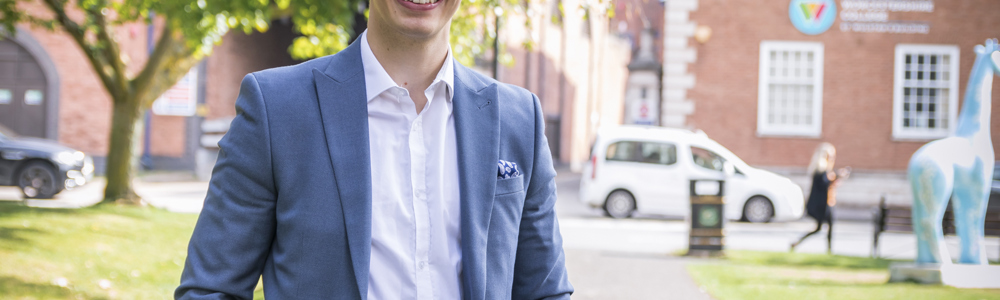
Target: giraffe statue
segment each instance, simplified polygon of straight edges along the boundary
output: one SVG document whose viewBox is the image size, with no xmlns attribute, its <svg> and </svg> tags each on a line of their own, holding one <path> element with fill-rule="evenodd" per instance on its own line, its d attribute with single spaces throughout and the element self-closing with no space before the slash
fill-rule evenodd
<svg viewBox="0 0 1000 300">
<path fill-rule="evenodd" d="M 974 47 L 976 55 L 959 116 L 956 130 L 953 136 L 930 142 L 920 148 L 909 161 L 908 174 L 913 193 L 912 215 L 914 232 L 917 238 L 917 254 L 916 263 L 948 264 L 952 262 L 943 239 L 942 219 L 950 198 L 954 199 L 953 208 L 956 230 L 960 240 L 960 251 L 959 264 L 988 264 L 984 241 L 984 224 L 994 161 L 994 151 L 990 131 L 992 77 L 994 72 L 1000 73 L 1000 46 L 995 38 Z"/>
</svg>

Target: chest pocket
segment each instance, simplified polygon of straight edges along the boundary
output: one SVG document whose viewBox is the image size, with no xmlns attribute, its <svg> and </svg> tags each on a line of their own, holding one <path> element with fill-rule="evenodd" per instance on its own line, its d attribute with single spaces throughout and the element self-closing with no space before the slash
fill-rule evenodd
<svg viewBox="0 0 1000 300">
<path fill-rule="evenodd" d="M 524 191 L 524 187 L 523 180 L 524 178 L 523 175 L 506 179 L 498 179 L 496 185 L 495 195 L 498 196 Z"/>
<path fill-rule="evenodd" d="M 489 250 L 496 252 L 489 257 L 496 258 L 496 262 L 508 266 L 513 270 L 513 255 L 508 255 L 516 252 L 517 240 L 526 193 L 522 176 L 497 180 L 495 193 L 489 225 Z"/>
</svg>

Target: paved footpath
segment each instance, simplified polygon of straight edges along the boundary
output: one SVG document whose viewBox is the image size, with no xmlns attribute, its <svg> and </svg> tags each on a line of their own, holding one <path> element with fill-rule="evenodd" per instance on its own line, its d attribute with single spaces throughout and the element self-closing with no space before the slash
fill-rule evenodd
<svg viewBox="0 0 1000 300">
<path fill-rule="evenodd" d="M 172 212 L 191 213 L 197 213 L 201 211 L 208 188 L 208 182 L 191 181 L 169 182 L 163 182 L 135 180 L 134 185 L 137 194 L 143 197 L 143 200 L 152 206 L 165 209 Z M 51 208 L 79 208 L 91 206 L 99 202 L 103 195 L 105 184 L 104 178 L 97 178 L 92 182 L 82 187 L 57 194 L 54 199 L 37 200 L 31 199 L 23 202 L 29 206 Z M 11 187 L 0 187 L 0 201 L 22 201 L 20 189 Z"/>
<path fill-rule="evenodd" d="M 570 279 L 575 289 L 572 299 L 682 299 L 699 300 L 713 299 L 689 277 L 686 265 L 693 259 L 667 255 L 624 253 L 566 248 L 566 263 Z"/>
</svg>

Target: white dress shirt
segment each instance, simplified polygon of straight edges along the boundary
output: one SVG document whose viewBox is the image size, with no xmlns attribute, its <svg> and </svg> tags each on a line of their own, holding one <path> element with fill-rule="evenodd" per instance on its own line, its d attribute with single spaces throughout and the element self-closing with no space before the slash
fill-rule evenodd
<svg viewBox="0 0 1000 300">
<path fill-rule="evenodd" d="M 371 253 L 367 295 L 370 300 L 391 299 L 459 299 L 461 295 L 461 273 L 460 214 L 456 136 L 454 124 L 452 99 L 454 74 L 450 50 L 434 80 L 424 92 L 427 102 L 420 114 L 406 89 L 397 85 L 386 72 L 372 52 L 365 32 L 360 36 L 362 60 L 366 85 L 372 183 Z"/>
</svg>

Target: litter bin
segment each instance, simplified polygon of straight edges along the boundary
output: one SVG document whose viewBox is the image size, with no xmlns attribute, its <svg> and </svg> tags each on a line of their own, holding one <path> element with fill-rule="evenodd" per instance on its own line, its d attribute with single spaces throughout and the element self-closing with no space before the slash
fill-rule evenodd
<svg viewBox="0 0 1000 300">
<path fill-rule="evenodd" d="M 724 227 L 724 180 L 690 180 L 691 227 L 689 233 L 689 245 L 688 256 L 722 256 L 725 242 Z"/>
</svg>

